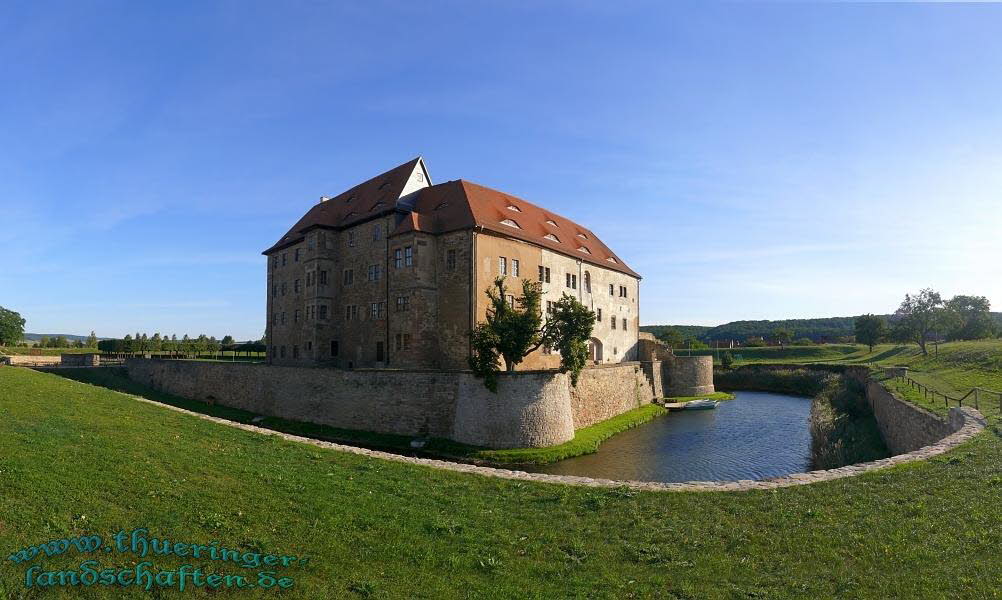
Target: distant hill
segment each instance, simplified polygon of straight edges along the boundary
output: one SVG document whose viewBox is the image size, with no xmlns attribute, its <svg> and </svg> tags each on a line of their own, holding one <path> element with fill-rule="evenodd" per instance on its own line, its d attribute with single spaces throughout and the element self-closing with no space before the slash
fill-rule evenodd
<svg viewBox="0 0 1002 600">
<path fill-rule="evenodd" d="M 703 326 L 693 326 L 653 325 L 641 326 L 640 330 L 656 334 L 668 328 L 675 328 L 685 335 L 689 335 L 706 342 L 721 340 L 734 340 L 743 341 L 750 337 L 760 337 L 767 338 L 778 329 L 785 329 L 791 332 L 794 338 L 809 338 L 815 341 L 831 341 L 854 335 L 854 317 L 830 317 L 830 318 L 741 321 L 736 321 L 713 327 Z M 992 316 L 1002 328 L 1002 312 L 992 312 Z"/>
<path fill-rule="evenodd" d="M 23 338 L 27 341 L 38 341 L 43 337 L 52 338 L 62 336 L 71 341 L 86 341 L 89 336 L 87 335 L 61 334 L 39 333 L 25 333 Z M 98 337 L 97 340 L 108 339 L 103 337 Z"/>
</svg>

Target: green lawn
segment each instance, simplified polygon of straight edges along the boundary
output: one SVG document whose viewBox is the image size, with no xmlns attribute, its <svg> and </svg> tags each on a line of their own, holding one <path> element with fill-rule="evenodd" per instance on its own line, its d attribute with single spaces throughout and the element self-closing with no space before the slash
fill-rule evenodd
<svg viewBox="0 0 1002 600">
<path fill-rule="evenodd" d="M 9 551 L 60 537 L 148 527 L 153 536 L 310 558 L 308 564 L 279 570 L 295 580 L 293 589 L 231 592 L 239 597 L 342 598 L 763 598 L 891 598 L 998 597 L 998 536 L 1002 526 L 1002 449 L 994 430 L 938 459 L 846 479 L 772 491 L 736 493 L 644 493 L 519 482 L 442 471 L 331 451 L 231 428 L 51 374 L 0 367 L 0 546 Z M 23 590 L 24 566 L 5 561 L 0 568 L 0 597 L 205 597 L 204 587 L 182 593 L 149 593 L 133 588 Z M 215 561 L 191 560 L 211 572 L 248 575 L 257 571 Z M 83 559 L 78 554 L 41 560 L 47 570 L 72 567 Z M 103 565 L 128 566 L 137 558 L 115 553 L 95 556 Z M 153 558 L 155 570 L 177 567 L 181 558 Z"/>
<path fill-rule="evenodd" d="M 866 351 L 866 347 L 861 345 L 847 344 L 824 344 L 823 345 L 772 347 L 745 347 L 730 349 L 710 349 L 689 351 L 684 349 L 679 349 L 675 351 L 678 356 L 697 355 L 709 355 L 714 357 L 714 363 L 719 364 L 721 355 L 725 352 L 730 352 L 735 360 L 735 365 L 763 363 L 803 363 L 833 361 L 840 360 L 858 355 Z"/>
</svg>

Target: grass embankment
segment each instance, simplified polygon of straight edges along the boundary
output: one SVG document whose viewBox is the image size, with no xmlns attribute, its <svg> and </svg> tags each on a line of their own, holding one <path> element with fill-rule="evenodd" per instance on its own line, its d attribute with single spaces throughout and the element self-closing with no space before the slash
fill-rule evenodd
<svg viewBox="0 0 1002 600">
<path fill-rule="evenodd" d="M 553 485 L 480 477 L 331 451 L 219 425 L 46 373 L 0 367 L 0 548 L 10 551 L 55 538 L 149 527 L 151 536 L 309 557 L 308 565 L 277 569 L 296 583 L 282 598 L 631 598 L 794 598 L 928 598 L 989 597 L 998 594 L 997 532 L 1002 528 L 1002 449 L 996 436 L 988 433 L 939 458 L 851 478 L 778 490 L 737 493 L 659 493 Z M 222 590 L 154 594 L 132 587 L 53 588 L 41 593 L 24 590 L 25 565 L 0 562 L 0 598 L 89 598 L 214 597 Z M 126 567 L 140 560 L 128 554 L 79 555 L 73 553 L 36 561 L 49 569 L 75 568 L 87 557 L 107 566 Z M 210 572 L 252 574 L 260 570 L 175 556 L 152 558 L 156 570 L 192 563 Z M 277 597 L 275 589 L 239 591 L 240 598 Z"/>
<path fill-rule="evenodd" d="M 0 346 L 0 354 L 15 355 L 32 355 L 55 356 L 63 354 L 75 354 L 98 353 L 97 348 L 44 348 L 22 347 L 12 347 Z"/>
<path fill-rule="evenodd" d="M 890 455 L 862 387 L 857 381 L 833 374 L 827 374 L 824 378 L 824 387 L 812 400 L 810 419 L 810 426 L 812 441 L 812 469 L 830 469 L 885 458 Z"/>
<path fill-rule="evenodd" d="M 594 452 L 602 442 L 617 433 L 647 422 L 668 411 L 659 406 L 647 405 L 594 425 L 577 430 L 573 439 L 560 445 L 544 448 L 493 450 L 438 438 L 427 439 L 423 448 L 417 449 L 410 446 L 415 437 L 337 428 L 329 426 L 264 416 L 248 411 L 183 398 L 147 387 L 129 379 L 124 368 L 61 368 L 56 374 L 82 382 L 100 386 L 201 413 L 288 433 L 330 441 L 429 457 L 445 458 L 488 465 L 543 464 Z"/>
<path fill-rule="evenodd" d="M 720 357 L 726 352 L 730 352 L 736 365 L 763 363 L 803 363 L 833 361 L 855 356 L 866 351 L 867 347 L 862 345 L 846 344 L 821 344 L 823 345 L 772 347 L 744 347 L 729 349 L 714 349 L 692 350 L 691 355 L 713 356 L 715 364 L 720 364 Z M 674 352 L 681 357 L 689 355 L 690 351 L 683 349 L 678 349 Z"/>
<path fill-rule="evenodd" d="M 719 391 L 711 394 L 699 396 L 683 396 L 669 397 L 665 398 L 665 402 L 672 403 L 683 403 L 697 400 L 706 399 L 721 401 L 733 400 L 735 396 L 728 392 Z"/>
</svg>

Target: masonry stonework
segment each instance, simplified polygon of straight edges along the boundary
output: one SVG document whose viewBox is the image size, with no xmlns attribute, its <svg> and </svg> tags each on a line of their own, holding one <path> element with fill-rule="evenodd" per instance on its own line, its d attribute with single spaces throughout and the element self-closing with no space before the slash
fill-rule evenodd
<svg viewBox="0 0 1002 600">
<path fill-rule="evenodd" d="M 532 371 L 500 374 L 498 394 L 491 393 L 470 372 L 421 370 L 347 370 L 240 363 L 131 359 L 125 364 L 130 378 L 144 385 L 186 398 L 237 408 L 260 414 L 354 430 L 414 436 L 438 437 L 491 448 L 535 447 L 550 446 L 570 440 L 576 430 L 649 403 L 655 397 L 638 362 L 583 369 L 577 387 L 571 387 L 568 375 L 553 371 Z"/>
</svg>

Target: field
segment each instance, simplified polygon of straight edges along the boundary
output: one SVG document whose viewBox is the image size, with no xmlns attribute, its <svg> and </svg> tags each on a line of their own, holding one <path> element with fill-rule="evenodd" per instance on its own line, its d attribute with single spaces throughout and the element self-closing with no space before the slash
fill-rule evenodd
<svg viewBox="0 0 1002 600">
<path fill-rule="evenodd" d="M 309 557 L 308 563 L 279 570 L 295 582 L 282 598 L 523 598 L 586 597 L 615 598 L 854 597 L 887 598 L 997 597 L 997 542 L 1002 519 L 997 508 L 1002 500 L 1002 448 L 995 430 L 938 459 L 847 479 L 768 492 L 722 493 L 641 493 L 497 480 L 339 453 L 230 428 L 139 401 L 119 393 L 45 373 L 7 367 L 0 370 L 0 546 L 9 551 L 60 537 L 149 527 L 151 536 Z M 0 597 L 39 598 L 38 590 L 24 591 L 25 566 L 6 561 L 0 569 Z M 141 589 L 95 586 L 85 592 L 88 597 L 151 597 Z M 211 572 L 250 575 L 259 571 L 216 561 L 187 559 Z M 74 554 L 41 560 L 47 569 L 74 567 L 85 558 Z M 116 553 L 95 557 L 108 565 L 131 566 L 136 557 Z M 153 559 L 155 569 L 174 568 L 182 562 L 173 556 Z M 44 597 L 80 597 L 81 589 L 46 590 Z M 240 591 L 241 597 L 265 597 L 277 590 Z M 213 593 L 198 587 L 176 597 L 203 597 Z"/>
<path fill-rule="evenodd" d="M 828 362 L 840 360 L 856 356 L 866 351 L 866 347 L 861 345 L 845 344 L 823 344 L 825 345 L 793 346 L 742 347 L 731 349 L 712 349 L 694 350 L 676 349 L 676 354 L 680 356 L 694 355 L 713 356 L 715 363 L 719 364 L 721 355 L 725 352 L 730 352 L 735 360 L 735 364 L 774 363 L 793 363 Z"/>
<path fill-rule="evenodd" d="M 6 347 L 0 346 L 0 354 L 15 355 L 26 355 L 35 354 L 49 356 L 57 356 L 66 353 L 74 354 L 75 353 L 94 353 L 98 351 L 94 348 L 39 348 L 37 349 L 29 347 Z"/>
</svg>

